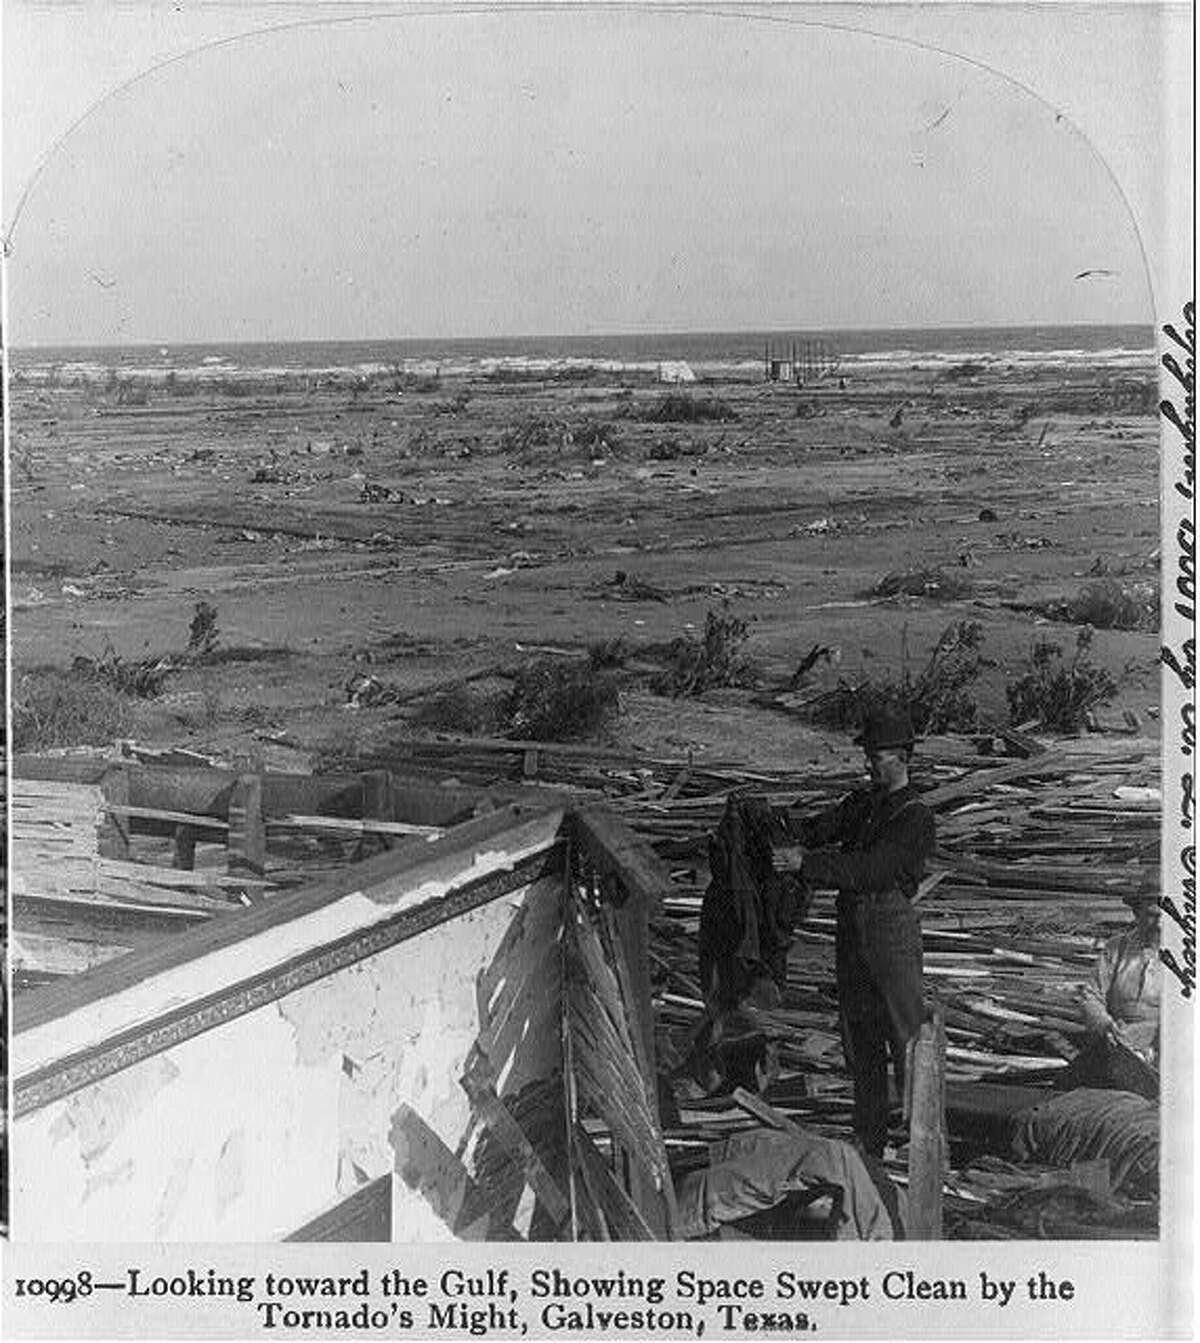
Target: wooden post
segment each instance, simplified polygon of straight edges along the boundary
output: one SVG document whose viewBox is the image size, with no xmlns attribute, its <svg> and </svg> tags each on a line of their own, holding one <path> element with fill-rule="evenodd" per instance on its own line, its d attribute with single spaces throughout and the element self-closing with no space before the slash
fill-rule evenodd
<svg viewBox="0 0 1200 1343">
<path fill-rule="evenodd" d="M 236 781 L 231 792 L 228 811 L 228 835 L 227 866 L 230 873 L 249 872 L 259 876 L 264 875 L 266 863 L 266 842 L 262 803 L 262 777 L 257 774 L 242 774 Z"/>
<path fill-rule="evenodd" d="M 389 822 L 394 819 L 391 791 L 391 775 L 386 769 L 366 772 L 361 776 L 362 786 L 362 819 Z M 364 834 L 356 850 L 356 858 L 361 859 L 377 852 L 390 850 L 393 846 L 393 840 L 385 834 Z"/>
<path fill-rule="evenodd" d="M 946 1042 L 943 1011 L 935 1005 L 931 1019 L 923 1023 L 911 1046 L 909 1075 L 907 1089 L 910 1127 L 909 1146 L 909 1216 L 907 1234 L 909 1239 L 937 1240 L 942 1238 L 942 1193 L 945 1162 L 945 1060 Z"/>
<path fill-rule="evenodd" d="M 196 830 L 193 826 L 181 823 L 176 825 L 173 838 L 174 852 L 174 867 L 180 870 L 193 871 L 195 866 Z"/>
<path fill-rule="evenodd" d="M 97 851 L 100 857 L 122 860 L 129 860 L 129 817 L 124 814 L 116 814 L 106 809 L 99 821 L 97 833 Z M 130 783 L 128 771 L 123 768 L 115 768 L 106 772 L 101 781 L 101 794 L 103 803 L 128 806 L 130 799 Z"/>
</svg>

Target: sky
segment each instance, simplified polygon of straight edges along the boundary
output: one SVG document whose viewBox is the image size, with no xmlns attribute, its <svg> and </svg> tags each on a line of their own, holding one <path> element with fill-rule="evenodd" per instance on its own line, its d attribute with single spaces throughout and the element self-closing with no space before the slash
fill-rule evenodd
<svg viewBox="0 0 1200 1343">
<path fill-rule="evenodd" d="M 768 6 L 757 10 L 549 7 L 531 11 L 250 0 L 241 4 L 8 0 L 3 27 L 3 182 L 8 328 L 14 344 L 386 338 L 892 326 L 1144 322 L 1175 311 L 1191 284 L 1182 242 L 1191 231 L 1190 16 L 1186 7 L 1143 4 Z"/>
</svg>

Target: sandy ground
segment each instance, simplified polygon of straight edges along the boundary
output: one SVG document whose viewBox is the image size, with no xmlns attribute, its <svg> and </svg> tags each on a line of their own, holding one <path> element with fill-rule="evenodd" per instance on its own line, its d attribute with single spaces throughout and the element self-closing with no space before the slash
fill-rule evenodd
<svg viewBox="0 0 1200 1343">
<path fill-rule="evenodd" d="M 615 378 L 442 381 L 432 389 L 259 386 L 234 396 L 214 387 L 176 396 L 155 386 L 145 406 L 120 405 L 110 388 L 15 383 L 12 402 L 12 645 L 16 686 L 31 669 L 114 650 L 124 658 L 182 652 L 197 601 L 216 607 L 221 648 L 240 650 L 233 659 L 174 673 L 159 698 L 137 703 L 133 733 L 143 743 L 176 743 L 282 766 L 403 736 L 415 694 L 490 668 L 512 668 L 536 649 L 575 650 L 620 635 L 633 647 L 702 631 L 707 611 L 724 609 L 748 621 L 758 685 L 685 701 L 662 698 L 631 682 L 605 741 L 666 754 L 770 765 L 850 756 L 846 742 L 763 705 L 815 642 L 837 651 L 817 677 L 855 679 L 920 666 L 940 632 L 956 619 L 980 621 L 992 667 L 977 689 L 985 718 L 1005 720 L 1003 685 L 1041 635 L 1073 648 L 1075 630 L 1021 608 L 1075 593 L 1099 574 L 1148 587 L 1158 571 L 1158 424 L 1132 374 L 999 369 L 959 378 L 927 373 L 806 388 L 749 381 L 687 388 L 694 400 L 722 401 L 738 417 L 721 423 L 658 423 L 639 417 L 658 406 L 666 389 Z M 1102 716 L 1115 729 L 1130 712 L 1144 732 L 1157 732 L 1156 633 L 1098 631 L 1092 656 L 1120 678 L 1121 694 Z M 886 600 L 868 595 L 883 574 L 915 568 L 942 569 L 962 590 Z M 353 709 L 348 686 L 369 674 L 402 702 Z"/>
</svg>

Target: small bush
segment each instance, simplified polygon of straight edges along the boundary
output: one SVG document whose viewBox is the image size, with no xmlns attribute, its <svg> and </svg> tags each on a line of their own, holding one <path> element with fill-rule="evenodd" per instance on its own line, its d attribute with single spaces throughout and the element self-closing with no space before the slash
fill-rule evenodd
<svg viewBox="0 0 1200 1343">
<path fill-rule="evenodd" d="M 608 423 L 601 421 L 585 420 L 575 427 L 572 432 L 573 442 L 583 449 L 611 451 L 620 445 L 620 436 L 615 427 Z"/>
<path fill-rule="evenodd" d="M 392 390 L 399 393 L 435 394 L 441 390 L 441 380 L 440 373 L 426 374 L 403 370 L 397 365 L 393 365 L 391 370 Z"/>
<path fill-rule="evenodd" d="M 977 377 L 985 372 L 986 368 L 984 364 L 976 361 L 964 361 L 946 368 L 943 376 L 949 380 L 959 380 Z"/>
<path fill-rule="evenodd" d="M 150 400 L 149 386 L 143 383 L 136 383 L 131 380 L 122 380 L 117 387 L 117 405 L 125 407 L 144 407 L 148 405 Z"/>
<path fill-rule="evenodd" d="M 611 451 L 620 445 L 620 436 L 614 426 L 606 422 L 594 420 L 585 420 L 572 424 L 562 421 L 535 417 L 505 431 L 499 441 L 500 451 L 523 453 L 542 448 L 565 450 L 574 448 L 587 452 Z"/>
<path fill-rule="evenodd" d="M 1028 665 L 1016 679 L 1009 682 L 1005 687 L 1012 723 L 1038 721 L 1049 730 L 1075 734 L 1085 726 L 1089 712 L 1099 705 L 1109 702 L 1117 693 L 1117 683 L 1108 671 L 1093 664 L 1089 655 L 1094 632 L 1086 626 L 1077 636 L 1075 653 L 1069 662 L 1064 660 L 1061 647 L 1047 640 L 1039 640 L 1033 646 Z"/>
<path fill-rule="evenodd" d="M 623 636 L 617 636 L 612 638 L 596 641 L 589 644 L 587 650 L 589 665 L 597 671 L 616 669 L 622 667 L 630 655 L 629 645 Z"/>
<path fill-rule="evenodd" d="M 418 705 L 410 719 L 413 725 L 426 730 L 452 732 L 463 735 L 496 735 L 503 729 L 502 714 L 496 696 L 486 694 L 465 684 L 454 684 L 438 692 Z"/>
<path fill-rule="evenodd" d="M 654 405 L 643 410 L 640 418 L 651 422 L 664 423 L 694 423 L 710 421 L 721 422 L 732 421 L 738 418 L 736 411 L 725 402 L 712 397 L 696 398 L 687 393 L 672 392 L 664 395 Z"/>
<path fill-rule="evenodd" d="M 45 671 L 21 677 L 14 688 L 12 711 L 12 731 L 13 749 L 19 751 L 40 751 L 67 746 L 106 745 L 128 734 L 132 719 L 132 707 L 128 698 L 109 685 L 90 676 L 82 678 L 71 672 Z"/>
<path fill-rule="evenodd" d="M 186 653 L 189 658 L 200 659 L 209 657 L 215 650 L 219 641 L 217 622 L 218 614 L 217 609 L 206 601 L 202 600 L 196 603 L 193 616 L 189 628 L 189 635 Z"/>
<path fill-rule="evenodd" d="M 508 735 L 545 741 L 572 740 L 590 736 L 601 729 L 619 707 L 616 677 L 596 670 L 588 663 L 541 659 L 520 669 L 507 700 Z"/>
<path fill-rule="evenodd" d="M 972 731 L 977 726 L 978 706 L 970 690 L 985 666 L 993 665 L 979 653 L 983 640 L 983 628 L 977 621 L 960 621 L 951 625 L 941 634 L 926 665 L 911 684 L 905 674 L 908 707 L 916 730 L 925 733 Z"/>
<path fill-rule="evenodd" d="M 1047 616 L 1098 629 L 1139 630 L 1156 630 L 1159 625 L 1158 593 L 1154 584 L 1127 586 L 1113 578 L 1087 584 L 1074 598 L 1046 610 Z"/>
<path fill-rule="evenodd" d="M 79 655 L 72 662 L 71 675 L 81 682 L 93 681 L 109 687 L 117 693 L 131 698 L 144 699 L 154 698 L 160 693 L 167 678 L 176 669 L 167 658 L 149 658 L 133 661 L 120 657 L 110 646 L 101 657 L 94 659 Z"/>
<path fill-rule="evenodd" d="M 670 643 L 663 652 L 667 667 L 650 681 L 651 691 L 676 698 L 695 696 L 713 688 L 743 685 L 749 681 L 750 667 L 740 652 L 748 636 L 748 622 L 730 613 L 727 602 L 720 612 L 708 610 L 703 639 L 699 641 L 690 635 L 681 636 Z"/>
<path fill-rule="evenodd" d="M 516 452 L 521 453 L 540 448 L 566 446 L 569 441 L 569 434 L 564 424 L 543 418 L 532 418 L 519 425 L 504 431 L 498 441 L 501 452 Z"/>
</svg>

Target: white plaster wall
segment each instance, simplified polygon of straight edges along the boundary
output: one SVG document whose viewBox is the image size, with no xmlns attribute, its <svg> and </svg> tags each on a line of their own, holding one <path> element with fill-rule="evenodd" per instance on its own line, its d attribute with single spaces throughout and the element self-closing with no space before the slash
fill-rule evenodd
<svg viewBox="0 0 1200 1343">
<path fill-rule="evenodd" d="M 476 981 L 511 930 L 506 953 L 518 975 L 523 950 L 553 934 L 560 884 L 552 879 L 535 884 L 247 1014 L 18 1120 L 13 1127 L 13 1235 L 22 1240 L 263 1241 L 285 1236 L 366 1180 L 392 1171 L 389 1132 L 392 1114 L 402 1099 L 412 1106 L 453 1150 L 465 1132 L 470 1112 L 458 1077 L 480 1029 Z M 394 1229 L 396 1239 L 436 1239 L 444 1233 L 418 1201 Z M 551 1031 L 545 1044 L 547 1072 L 557 1063 L 557 1035 Z M 540 1070 L 526 1056 L 521 1071 L 534 1075 Z"/>
</svg>

